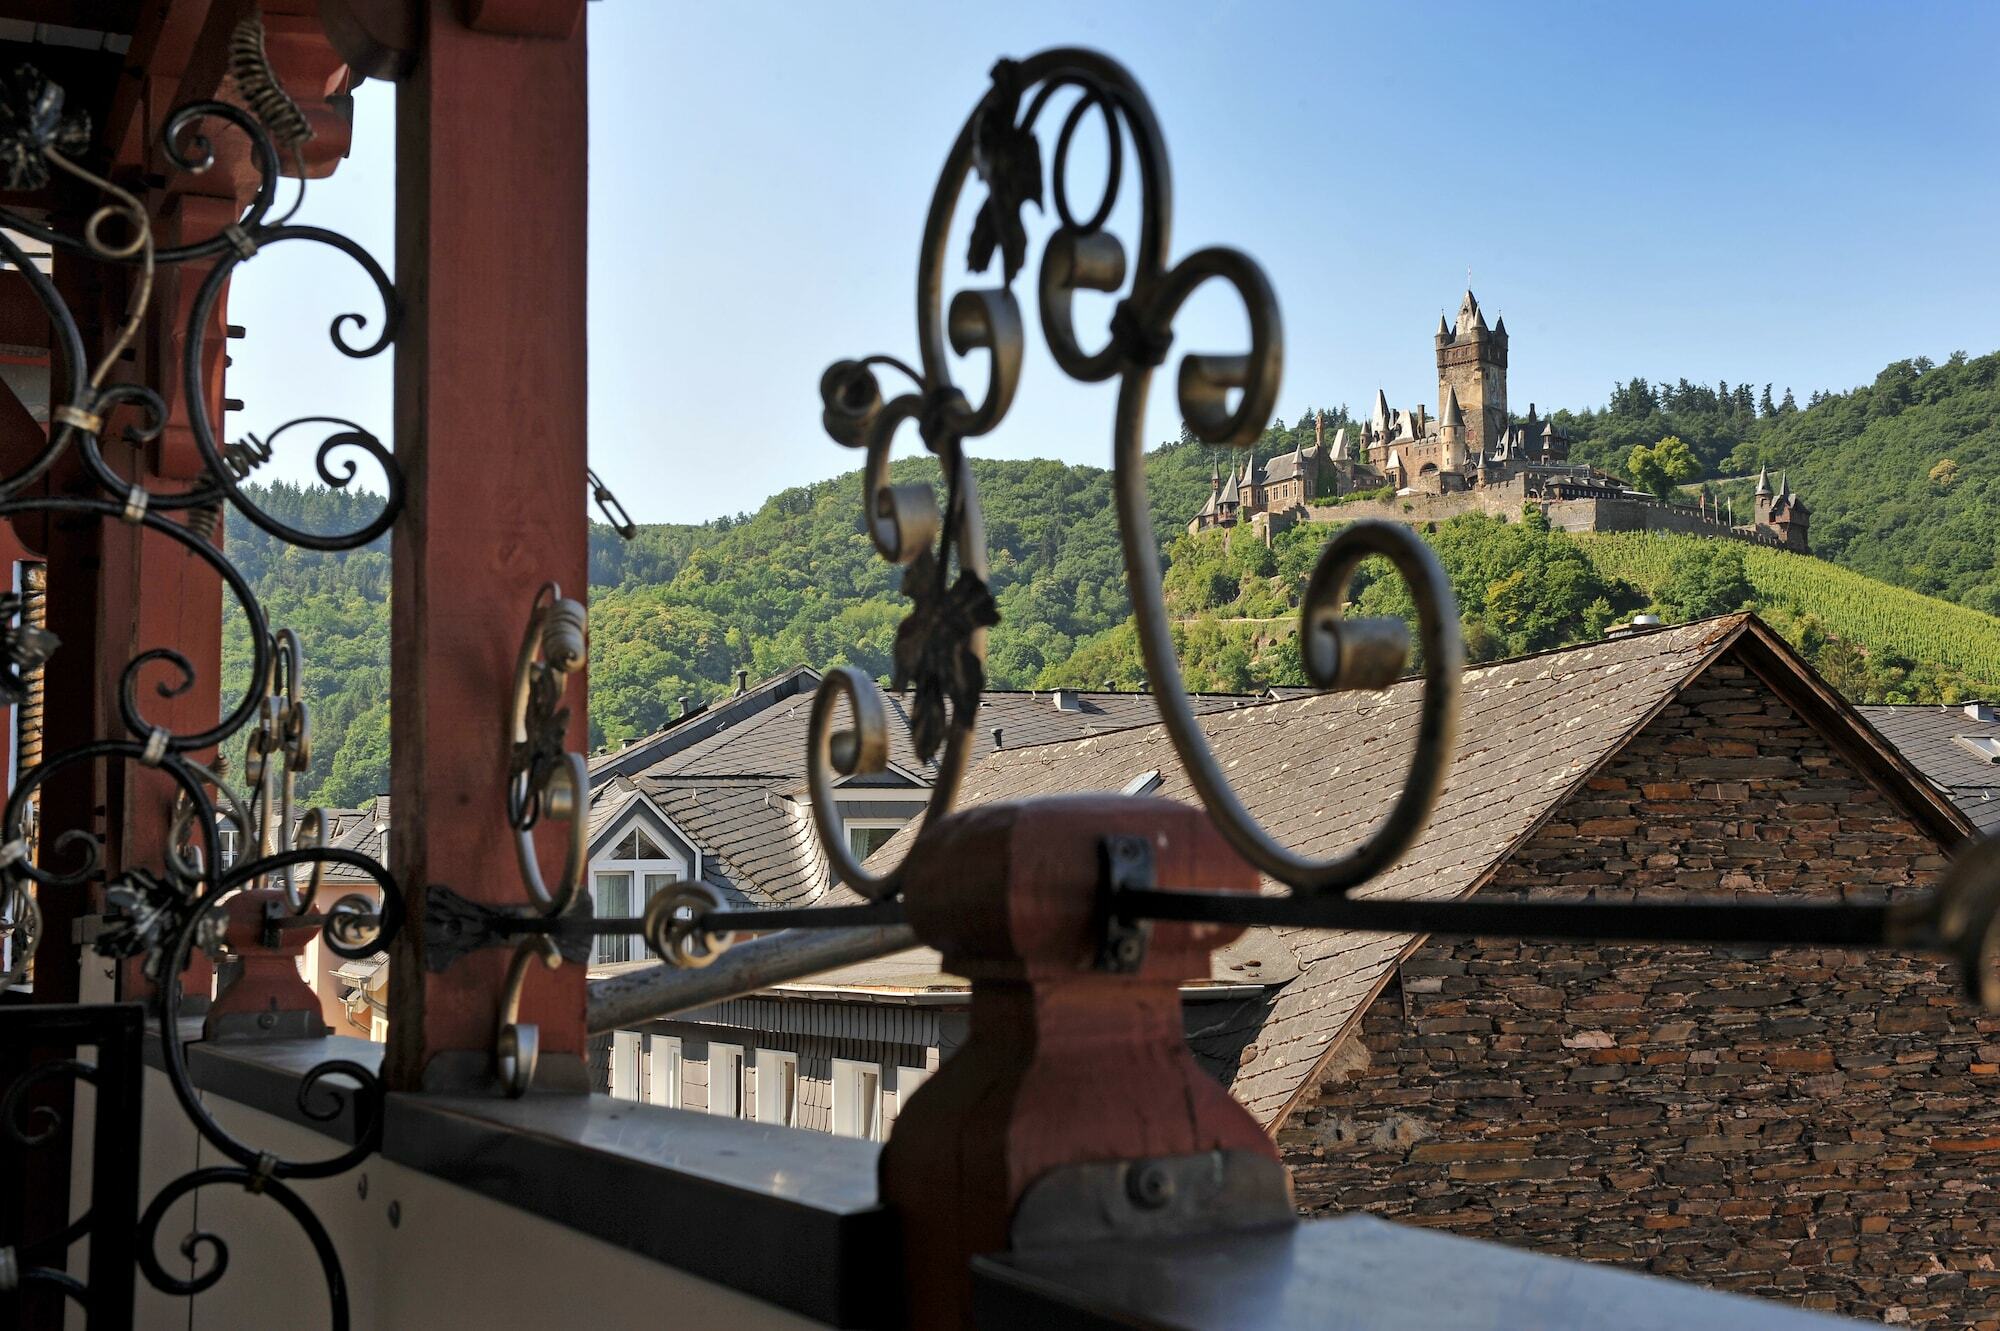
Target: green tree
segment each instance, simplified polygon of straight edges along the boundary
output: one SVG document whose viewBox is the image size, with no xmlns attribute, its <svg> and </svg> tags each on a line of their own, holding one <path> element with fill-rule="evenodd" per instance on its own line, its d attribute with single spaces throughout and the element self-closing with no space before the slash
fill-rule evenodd
<svg viewBox="0 0 2000 1331">
<path fill-rule="evenodd" d="M 1675 555 L 1668 580 L 1657 596 L 1660 609 L 1674 621 L 1687 621 L 1740 610 L 1753 597 L 1741 546 L 1727 541 L 1700 541 Z"/>
<path fill-rule="evenodd" d="M 1669 435 L 1650 446 L 1636 444 L 1628 455 L 1626 471 L 1637 484 L 1664 499 L 1669 497 L 1680 484 L 1694 479 L 1700 475 L 1702 468 L 1685 443 L 1677 436 Z"/>
</svg>

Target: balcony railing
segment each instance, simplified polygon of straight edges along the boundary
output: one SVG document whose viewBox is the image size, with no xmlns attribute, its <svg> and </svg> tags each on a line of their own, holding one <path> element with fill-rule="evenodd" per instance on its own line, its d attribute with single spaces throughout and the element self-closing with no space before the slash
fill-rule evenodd
<svg viewBox="0 0 2000 1331">
<path fill-rule="evenodd" d="M 587 628 L 584 493 L 615 507 L 587 467 L 584 432 L 585 35 L 581 3 L 330 5 L 328 23 L 287 19 L 297 69 L 274 56 L 256 16 L 223 32 L 218 7 L 155 5 L 110 86 L 73 90 L 124 118 L 95 135 L 57 83 L 23 65 L 0 92 L 0 167 L 29 208 L 0 209 L 0 249 L 50 330 L 51 419 L 0 480 L 0 513 L 47 557 L 52 637 L 9 625 L 7 687 L 49 663 L 48 743 L 10 791 L 0 849 L 17 975 L 34 967 L 31 1000 L 1 1010 L 0 1121 L 13 1190 L 0 1233 L 0 1304 L 25 1325 L 55 1325 L 73 1303 L 92 1325 L 516 1325 L 532 1318 L 681 1325 L 1297 1327 L 1338 1312 L 1361 1325 L 1816 1325 L 1810 1315 L 1357 1219 L 1299 1224 L 1275 1146 L 1186 1051 L 1177 995 L 1246 926 L 1904 946 L 1948 953 L 1991 1000 L 1996 857 L 1979 847 L 1935 894 L 1887 906 L 1410 902 L 1358 894 L 1422 837 L 1452 753 L 1461 660 L 1456 607 L 1436 561 L 1405 527 L 1356 523 L 1328 542 L 1305 593 L 1300 651 L 1317 687 L 1376 691 L 1415 665 L 1422 682 L 1415 744 L 1390 811 L 1356 846 L 1325 860 L 1304 856 L 1256 823 L 1183 696 L 1144 480 L 1144 402 L 1190 296 L 1217 280 L 1244 304 L 1248 350 L 1180 357 L 1179 412 L 1204 443 L 1240 447 L 1271 419 L 1284 342 L 1276 295 L 1254 260 L 1227 247 L 1173 257 L 1169 158 L 1151 103 L 1122 66 L 1070 48 L 1001 63 L 952 143 L 920 240 L 916 355 L 836 361 L 820 381 L 828 433 L 864 456 L 863 525 L 913 602 L 896 647 L 919 756 L 938 763 L 926 817 L 891 867 L 856 862 L 833 789 L 887 763 L 886 700 L 860 671 L 830 670 L 811 703 L 809 789 L 819 843 L 845 904 L 746 912 L 691 881 L 658 891 L 643 916 L 592 918 L 584 885 Z M 1138 634 L 1164 726 L 1201 805 L 1087 795 L 955 811 L 973 743 L 993 604 L 969 444 L 1002 424 L 1023 367 L 1024 206 L 1048 197 L 1060 224 L 1043 250 L 1035 300 L 1053 361 L 1077 381 L 1116 383 L 1115 496 Z M 587 1035 L 907 947 L 915 939 L 971 981 L 969 1043 L 907 1102 L 883 1147 L 587 1095 Z M 291 804 L 311 743 L 301 643 L 272 623 L 212 532 L 223 504 L 285 542 L 327 551 L 394 536 L 394 821 L 388 863 L 333 846 Z M 342 417 L 308 417 L 229 444 L 220 438 L 223 310 L 231 277 L 284 244 L 328 247 L 360 268 L 382 308 L 333 320 L 330 337 L 352 357 L 398 351 L 395 449 Z M 280 196 L 329 160 L 311 147 L 318 111 L 295 98 L 337 66 L 400 80 L 397 279 L 347 237 L 292 222 Z M 319 475 L 346 485 L 355 453 L 375 469 L 383 507 L 354 532 L 301 532 L 258 507 L 243 478 L 298 434 L 316 434 Z M 296 962 L 312 938 L 342 958 L 391 951 L 388 1045 L 329 1036 Z M 1349 615 L 1350 578 L 1379 556 L 1410 586 L 1419 626 Z M 218 696 L 219 601 L 244 619 L 254 660 L 241 698 Z M 1109 179 L 1088 211 L 1070 196 L 1069 146 L 1090 125 L 1106 132 Z M 586 989 L 583 966 L 600 938 L 643 940 L 659 967 Z M 942 487 L 889 483 L 889 451 L 905 425 L 937 459 Z M 950 221 L 973 205 L 972 271 L 999 275 L 951 295 Z M 115 966 L 120 1003 L 86 1003 L 79 943 Z M 1073 320 L 1078 291 L 1117 297 L 1093 350 Z M 132 101 L 121 79 L 195 91 L 171 112 Z M 954 383 L 948 349 L 988 364 L 979 404 Z M 1130 183 L 1140 218 L 1129 246 L 1106 228 Z M 338 864 L 373 886 L 325 900 L 323 871 Z M 198 567 L 209 591 L 189 592 L 162 552 Z M 243 745 L 240 780 L 215 756 Z M 48 273 L 15 237 L 49 246 Z M 237 969 L 215 986 L 210 953 Z"/>
</svg>

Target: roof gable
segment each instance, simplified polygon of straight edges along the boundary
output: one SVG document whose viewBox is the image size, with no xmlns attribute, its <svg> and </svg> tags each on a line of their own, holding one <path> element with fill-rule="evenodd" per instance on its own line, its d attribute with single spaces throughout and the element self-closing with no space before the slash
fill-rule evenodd
<svg viewBox="0 0 2000 1331">
<path fill-rule="evenodd" d="M 1569 648 L 1467 670 L 1455 761 L 1429 826 L 1412 853 L 1358 894 L 1437 900 L 1469 895 L 1582 783 L 1723 653 L 1737 649 L 1756 672 L 1896 797 L 1916 821 L 1949 841 L 1964 824 L 1776 636 L 1750 616 L 1732 616 Z M 1234 709 L 1201 718 L 1210 743 L 1231 755 L 1231 776 L 1240 798 L 1272 834 L 1303 853 L 1324 857 L 1356 844 L 1389 808 L 1402 780 L 1416 726 L 1420 685 L 1409 679 L 1380 692 L 1323 694 Z M 1245 1012 L 1257 1029 L 1218 1033 L 1243 1049 L 1234 1092 L 1266 1124 L 1275 1122 L 1410 946 L 1414 937 L 1281 929 L 1303 971 L 1258 1012 Z M 966 803 L 1119 788 L 1143 771 L 1161 770 L 1160 796 L 1195 799 L 1163 727 L 1153 726 L 1089 739 L 996 754 L 968 774 Z"/>
</svg>

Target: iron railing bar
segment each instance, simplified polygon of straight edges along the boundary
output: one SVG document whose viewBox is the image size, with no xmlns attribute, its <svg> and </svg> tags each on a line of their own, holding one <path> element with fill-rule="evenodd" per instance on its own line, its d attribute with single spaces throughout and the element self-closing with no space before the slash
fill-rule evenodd
<svg viewBox="0 0 2000 1331">
<path fill-rule="evenodd" d="M 919 945 L 915 933 L 906 923 L 860 928 L 828 929 L 788 929 L 729 948 L 706 967 L 693 969 L 663 963 L 625 974 L 595 979 L 588 983 L 586 1026 L 592 1035 L 624 1028 L 832 970 L 880 958 Z"/>
<path fill-rule="evenodd" d="M 1914 905 L 1768 903 L 1699 898 L 1669 903 L 1635 902 L 1424 900 L 1296 894 L 1278 896 L 1153 889 L 1122 889 L 1105 895 L 1114 918 L 1194 921 L 1390 933 L 1431 933 L 1615 941 L 1800 944 L 1879 946 L 1901 942 L 1917 945 L 1908 924 L 1921 913 Z"/>
</svg>

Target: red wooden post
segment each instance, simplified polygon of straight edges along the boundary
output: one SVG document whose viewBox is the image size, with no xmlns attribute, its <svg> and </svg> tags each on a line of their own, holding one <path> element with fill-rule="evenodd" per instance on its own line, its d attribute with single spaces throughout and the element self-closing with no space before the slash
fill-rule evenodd
<svg viewBox="0 0 2000 1331">
<path fill-rule="evenodd" d="M 469 29 L 452 0 L 427 0 L 410 73 L 398 91 L 397 272 L 403 315 L 396 356 L 396 449 L 407 483 L 407 507 L 394 532 L 391 868 L 410 897 L 410 924 L 399 936 L 391 972 L 390 1085 L 402 1089 L 487 1086 L 509 949 L 484 948 L 438 973 L 426 969 L 422 929 L 427 884 L 441 884 L 478 903 L 527 905 L 507 819 L 508 715 L 515 653 L 538 586 L 552 579 L 581 600 L 587 579 L 585 344 L 587 103 L 583 25 L 546 39 L 497 36 Z M 520 1014 L 541 1032 L 540 1084 L 586 1090 L 583 967 L 534 968 Z M 570 748 L 587 746 L 582 672 L 569 683 Z M 545 873 L 552 882 L 561 864 L 556 829 L 544 829 Z"/>
<path fill-rule="evenodd" d="M 242 1036 L 269 1038 L 315 1037 L 326 1034 L 319 999 L 300 975 L 299 962 L 318 930 L 316 925 L 296 923 L 280 889 L 260 889 L 236 893 L 220 909 L 227 920 L 225 942 L 241 960 L 241 969 L 234 983 L 213 1002 L 203 1028 L 207 1038 Z"/>
<path fill-rule="evenodd" d="M 1179 985 L 1209 975 L 1209 953 L 1242 933 L 1238 927 L 1157 922 L 1138 971 L 1120 975 L 1096 968 L 1103 839 L 1130 835 L 1151 841 L 1158 886 L 1255 892 L 1259 880 L 1198 809 L 1170 801 L 1107 795 L 1066 797 L 970 809 L 933 825 L 912 851 L 905 887 L 909 919 L 922 940 L 942 952 L 945 969 L 973 981 L 969 1041 L 903 1107 L 881 1159 L 881 1196 L 898 1210 L 904 1240 L 908 1324 L 921 1328 L 970 1326 L 968 1263 L 974 1255 L 1007 1249 L 1015 1206 L 1035 1180 L 1060 1166 L 1230 1150 L 1277 1160 L 1274 1146 L 1249 1113 L 1195 1063 L 1185 1044 Z"/>
</svg>

